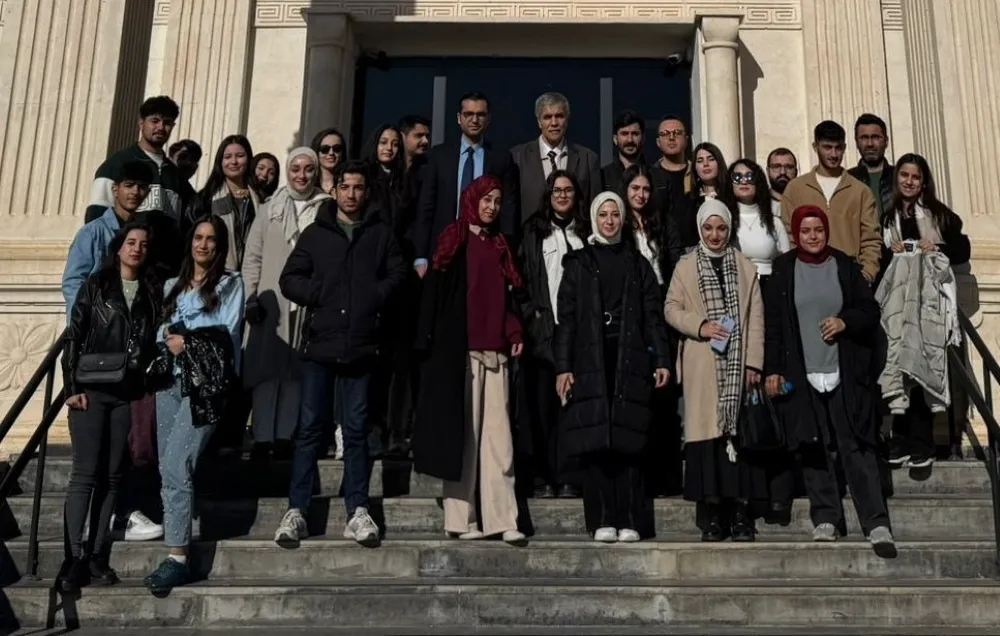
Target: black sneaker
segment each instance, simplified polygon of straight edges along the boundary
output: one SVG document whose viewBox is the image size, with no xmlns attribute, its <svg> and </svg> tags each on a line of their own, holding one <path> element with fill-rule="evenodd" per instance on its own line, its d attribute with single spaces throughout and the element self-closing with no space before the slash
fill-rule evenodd
<svg viewBox="0 0 1000 636">
<path fill-rule="evenodd" d="M 548 484 L 544 484 L 536 487 L 534 491 L 534 498 L 555 498 L 557 494 L 556 490 L 553 486 Z"/>
<path fill-rule="evenodd" d="M 932 456 L 917 454 L 911 454 L 905 463 L 906 468 L 927 468 L 933 465 L 935 460 Z"/>
<path fill-rule="evenodd" d="M 156 570 L 144 579 L 144 582 L 153 594 L 170 592 L 174 587 L 182 586 L 190 582 L 190 572 L 187 565 L 180 562 L 172 558 L 168 557 L 160 564 Z"/>
<path fill-rule="evenodd" d="M 90 583 L 90 572 L 87 557 L 79 557 L 71 560 L 64 565 L 63 574 L 59 580 L 59 587 L 62 592 L 66 594 L 76 594 L 80 592 L 80 589 L 86 586 Z"/>
<path fill-rule="evenodd" d="M 117 584 L 120 580 L 115 570 L 110 567 L 107 560 L 103 559 L 94 559 L 90 561 L 89 571 L 90 575 L 91 583 L 98 586 L 109 586 Z"/>
<path fill-rule="evenodd" d="M 755 525 L 753 519 L 751 518 L 746 504 L 737 505 L 733 518 L 731 533 L 733 542 L 751 542 L 755 540 Z"/>
<path fill-rule="evenodd" d="M 891 444 L 890 449 L 889 457 L 888 461 L 890 465 L 898 467 L 907 463 L 911 457 L 910 453 L 906 452 L 896 444 Z"/>
</svg>

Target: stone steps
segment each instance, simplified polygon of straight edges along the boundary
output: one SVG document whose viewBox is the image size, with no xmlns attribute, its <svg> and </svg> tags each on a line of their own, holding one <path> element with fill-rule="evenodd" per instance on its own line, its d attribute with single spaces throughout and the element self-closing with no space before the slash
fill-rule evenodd
<svg viewBox="0 0 1000 636">
<path fill-rule="evenodd" d="M 296 550 L 281 549 L 269 540 L 242 539 L 193 543 L 189 562 L 197 579 L 232 582 L 269 579 L 276 584 L 293 584 L 302 578 L 335 582 L 345 577 L 359 579 L 386 579 L 409 578 L 428 583 L 448 582 L 451 578 L 517 578 L 527 580 L 599 581 L 622 580 L 637 583 L 648 581 L 698 582 L 725 579 L 732 583 L 742 580 L 770 578 L 803 581 L 848 580 L 891 583 L 893 579 L 987 579 L 996 575 L 994 543 L 987 541 L 929 541 L 899 542 L 896 558 L 879 558 L 865 541 L 855 540 L 822 545 L 803 539 L 760 540 L 754 543 L 704 543 L 684 537 L 609 546 L 585 538 L 545 537 L 532 540 L 526 548 L 515 548 L 498 541 L 462 542 L 438 537 L 389 539 L 378 549 L 366 550 L 344 539 L 309 539 Z M 117 542 L 112 550 L 112 565 L 123 578 L 141 578 L 153 570 L 166 554 L 161 542 L 133 543 Z M 57 575 L 64 556 L 62 541 L 46 541 L 39 546 L 40 577 L 52 579 Z M 27 560 L 27 541 L 16 541 L 6 544 L 17 571 L 23 571 Z"/>
<path fill-rule="evenodd" d="M 991 500 L 983 496 L 940 495 L 935 497 L 917 496 L 897 496 L 890 500 L 890 513 L 897 538 L 901 540 L 928 540 L 959 537 L 988 539 L 993 537 Z M 195 513 L 200 516 L 201 538 L 213 540 L 245 536 L 272 537 L 287 507 L 285 498 L 231 499 L 198 498 Z M 410 533 L 440 533 L 443 529 L 443 512 L 439 498 L 406 497 L 395 499 L 372 499 L 370 512 L 389 538 Z M 584 535 L 583 501 L 576 499 L 533 499 L 522 507 L 520 522 L 522 529 L 531 534 L 548 535 Z M 654 500 L 653 510 L 656 534 L 695 533 L 695 504 L 676 498 Z M 317 536 L 341 537 L 347 514 L 342 499 L 321 495 L 314 498 L 308 516 L 310 535 Z M 9 511 L 0 511 L 0 538 L 12 539 L 27 533 L 30 526 L 32 499 L 24 495 L 9 499 Z M 61 538 L 64 498 L 60 495 L 44 495 L 42 499 L 40 514 L 40 537 L 45 539 Z M 812 530 L 807 501 L 799 498 L 793 504 L 790 526 L 780 526 L 757 522 L 761 534 L 806 535 Z M 850 534 L 857 535 L 860 531 L 851 501 L 846 498 L 844 505 Z"/>
<path fill-rule="evenodd" d="M 277 497 L 286 495 L 290 476 L 290 462 L 255 463 L 248 460 L 228 461 L 206 459 L 201 462 L 195 484 L 199 492 L 213 491 L 230 495 L 265 496 Z M 990 490 L 988 473 L 981 461 L 940 461 L 928 469 L 901 469 L 893 471 L 894 491 L 898 494 L 988 494 Z M 374 461 L 370 493 L 374 496 L 395 497 L 404 496 L 437 497 L 441 495 L 441 481 L 412 471 L 411 463 L 403 461 Z M 68 483 L 71 463 L 67 457 L 48 457 L 43 478 L 43 493 L 63 493 Z M 340 460 L 326 459 L 319 462 L 320 483 L 327 490 L 338 489 L 343 473 L 343 464 Z M 33 492 L 36 475 L 35 461 L 31 461 L 19 480 L 23 493 Z"/>
<path fill-rule="evenodd" d="M 811 626 L 794 628 L 768 626 L 764 632 L 760 627 L 754 628 L 712 625 L 696 627 L 670 627 L 668 633 L 673 636 L 763 636 L 844 636 L 849 633 L 853 636 L 942 636 L 945 632 L 942 627 L 850 627 L 848 631 L 844 626 L 829 628 Z M 220 636 L 274 636 L 274 627 L 257 627 L 231 628 L 147 627 L 139 629 L 99 628 L 84 628 L 72 630 L 72 636 Z M 531 626 L 531 636 L 663 636 L 664 627 L 632 627 L 628 626 L 600 627 L 581 626 L 565 627 Z M 392 636 L 519 636 L 525 636 L 525 628 L 517 627 L 418 627 L 399 627 L 392 630 Z M 386 636 L 386 629 L 349 627 L 290 627 L 282 626 L 280 636 Z M 952 628 L 947 630 L 948 635 L 975 636 L 996 636 L 997 630 L 991 627 L 977 628 Z M 26 629 L 13 632 L 10 636 L 65 636 L 66 630 L 62 627 L 51 629 Z"/>
<path fill-rule="evenodd" d="M 334 582 L 303 579 L 279 586 L 272 580 L 207 582 L 179 588 L 159 599 L 142 590 L 134 579 L 116 587 L 86 589 L 79 598 L 60 599 L 56 622 L 61 625 L 66 616 L 89 627 L 111 626 L 150 627 L 198 625 L 217 629 L 248 626 L 307 627 L 325 624 L 346 628 L 376 627 L 389 632 L 418 625 L 458 628 L 472 634 L 480 628 L 516 628 L 593 626 L 658 628 L 719 626 L 753 628 L 769 634 L 771 628 L 842 628 L 848 634 L 855 628 L 939 628 L 939 634 L 962 633 L 962 628 L 995 628 L 1000 622 L 1000 587 L 993 581 L 927 581 L 902 579 L 879 583 L 790 581 L 772 579 L 752 581 L 707 581 L 683 584 L 596 579 L 588 582 L 505 578 L 459 579 L 430 584 L 417 580 L 351 579 L 345 577 Z M 3 590 L 24 625 L 44 625 L 50 609 L 49 583 L 20 583 Z"/>
</svg>

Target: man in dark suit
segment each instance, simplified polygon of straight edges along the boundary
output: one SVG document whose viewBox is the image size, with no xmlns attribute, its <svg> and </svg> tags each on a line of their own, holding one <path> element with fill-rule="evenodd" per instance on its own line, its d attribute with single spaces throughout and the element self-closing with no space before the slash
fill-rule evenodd
<svg viewBox="0 0 1000 636">
<path fill-rule="evenodd" d="M 567 142 L 566 137 L 569 122 L 570 110 L 567 98 L 559 93 L 550 92 L 540 96 L 535 102 L 535 113 L 541 134 L 538 138 L 512 148 L 510 152 L 519 172 L 521 213 L 522 221 L 526 221 L 539 210 L 546 188 L 546 179 L 553 170 L 564 169 L 574 174 L 579 182 L 584 197 L 583 206 L 589 206 L 590 202 L 601 190 L 602 182 L 598 155 L 588 148 Z"/>
<path fill-rule="evenodd" d="M 613 140 L 617 151 L 615 159 L 601 169 L 603 189 L 612 191 L 621 194 L 623 186 L 622 182 L 625 170 L 635 164 L 644 164 L 645 160 L 642 154 L 645 122 L 634 110 L 624 110 L 616 117 L 613 123 Z"/>
<path fill-rule="evenodd" d="M 455 221 L 459 213 L 458 201 L 462 190 L 482 174 L 491 174 L 501 179 L 503 186 L 500 226 L 502 233 L 515 239 L 519 229 L 517 174 L 509 152 L 492 149 L 484 139 L 489 122 L 489 101 L 483 93 L 474 92 L 462 95 L 457 120 L 463 134 L 458 142 L 442 144 L 429 150 L 423 170 L 414 237 L 415 259 L 413 266 L 422 278 L 434 253 L 437 238 L 447 225 Z"/>
</svg>

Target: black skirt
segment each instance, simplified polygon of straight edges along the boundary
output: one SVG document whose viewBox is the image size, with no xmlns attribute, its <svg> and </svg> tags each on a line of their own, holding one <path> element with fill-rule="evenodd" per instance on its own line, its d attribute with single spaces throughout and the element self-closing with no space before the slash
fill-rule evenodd
<svg viewBox="0 0 1000 636">
<path fill-rule="evenodd" d="M 758 465 L 745 461 L 738 454 L 736 463 L 729 460 L 726 450 L 726 440 L 721 438 L 685 444 L 684 500 L 698 502 L 720 502 L 724 500 L 740 500 L 754 502 L 766 502 L 768 498 L 768 486 L 766 472 Z"/>
</svg>

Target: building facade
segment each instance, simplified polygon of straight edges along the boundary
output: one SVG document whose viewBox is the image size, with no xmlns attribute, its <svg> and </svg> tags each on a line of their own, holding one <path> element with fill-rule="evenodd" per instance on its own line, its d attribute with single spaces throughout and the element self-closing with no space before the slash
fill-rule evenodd
<svg viewBox="0 0 1000 636">
<path fill-rule="evenodd" d="M 629 106 L 652 119 L 673 111 L 689 119 L 694 141 L 715 141 L 729 160 L 745 155 L 762 161 L 774 147 L 789 146 L 808 170 L 812 125 L 833 118 L 849 129 L 860 112 L 874 112 L 889 122 L 890 157 L 913 150 L 927 156 L 936 172 L 941 196 L 963 218 L 973 242 L 974 275 L 966 280 L 964 299 L 990 346 L 999 344 L 1000 218 L 993 213 L 994 175 L 1000 157 L 1000 45 L 991 26 L 1000 23 L 1000 2 L 977 0 L 406 0 L 0 0 L 0 397 L 0 407 L 7 409 L 65 324 L 59 282 L 69 241 L 82 222 L 94 171 L 108 154 L 135 141 L 138 104 L 147 96 L 167 93 L 182 106 L 172 140 L 191 137 L 202 144 L 209 164 L 217 142 L 230 133 L 245 132 L 257 150 L 282 155 L 331 124 L 348 133 L 352 147 L 376 122 L 413 112 L 432 117 L 435 141 L 453 133 L 456 96 L 477 88 L 493 97 L 494 128 L 504 140 L 522 141 L 534 134 L 532 98 L 544 90 L 564 91 L 574 105 L 572 135 L 610 159 L 612 113 Z M 32 421 L 26 417 L 4 450 L 19 448 Z"/>
</svg>

